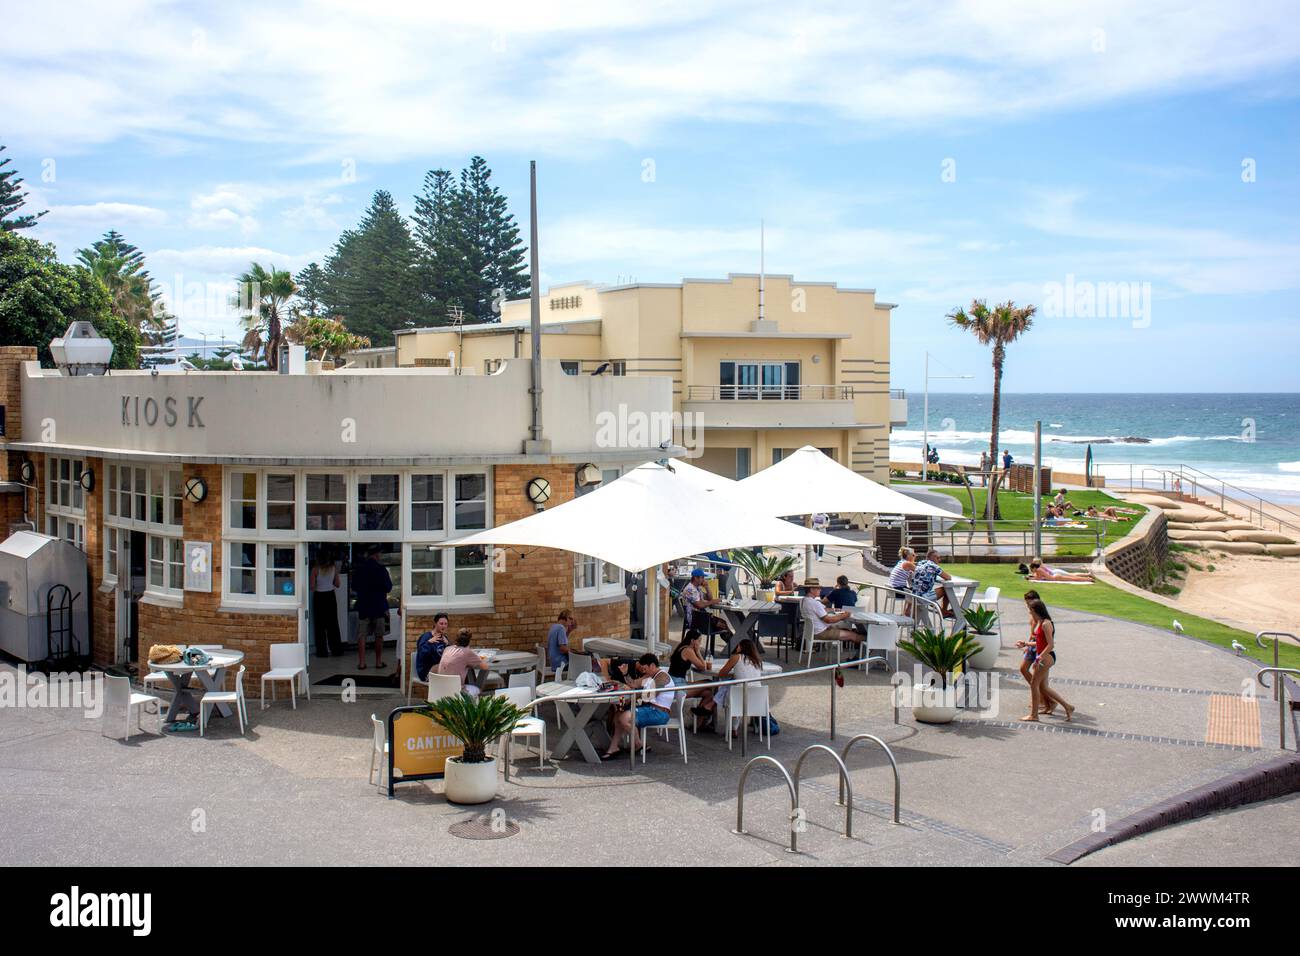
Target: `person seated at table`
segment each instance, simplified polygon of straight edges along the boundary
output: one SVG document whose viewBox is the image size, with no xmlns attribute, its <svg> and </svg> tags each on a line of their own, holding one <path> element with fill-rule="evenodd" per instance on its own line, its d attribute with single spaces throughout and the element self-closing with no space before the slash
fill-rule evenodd
<svg viewBox="0 0 1300 956">
<path fill-rule="evenodd" d="M 857 603 L 858 591 L 849 585 L 849 581 L 846 575 L 839 575 L 836 581 L 836 587 L 826 594 L 824 601 L 830 607 L 840 610 L 849 607 L 855 607 Z"/>
<path fill-rule="evenodd" d="M 910 589 L 911 580 L 916 568 L 916 553 L 912 548 L 904 547 L 899 550 L 899 559 L 891 570 L 889 580 L 889 586 L 897 590 L 906 591 Z"/>
<path fill-rule="evenodd" d="M 763 677 L 762 660 L 755 642 L 747 637 L 738 642 L 731 655 L 718 673 L 716 680 L 748 680 Z M 741 685 L 730 685 L 716 688 L 714 696 L 714 714 L 718 713 L 720 708 L 724 706 L 729 692 Z M 748 686 L 762 686 L 759 681 Z M 735 693 L 742 693 L 737 688 Z"/>
<path fill-rule="evenodd" d="M 463 693 L 473 697 L 479 696 L 480 688 L 471 680 L 479 669 L 486 670 L 487 665 L 477 653 L 469 649 L 472 639 L 472 632 L 467 628 L 461 628 L 458 632 L 454 645 L 445 650 L 439 663 L 437 673 L 447 675 L 454 675 L 460 678 Z"/>
<path fill-rule="evenodd" d="M 787 570 L 775 583 L 774 590 L 776 596 L 789 595 L 796 594 L 795 573 L 793 570 Z"/>
<path fill-rule="evenodd" d="M 562 609 L 559 614 L 556 621 L 549 627 L 546 644 L 547 656 L 547 667 L 558 672 L 558 667 L 563 666 L 567 669 L 569 658 L 568 636 L 577 626 L 576 616 L 568 609 Z"/>
<path fill-rule="evenodd" d="M 679 643 L 672 652 L 669 660 L 668 673 L 676 684 L 689 688 L 688 677 L 691 672 L 706 674 L 712 677 L 712 661 L 703 659 L 699 651 L 700 632 L 694 629 L 688 629 Z M 695 699 L 699 701 L 695 708 L 697 714 L 705 717 L 702 729 L 708 730 L 713 728 L 715 717 L 714 688 L 692 688 L 685 691 L 687 699 Z"/>
<path fill-rule="evenodd" d="M 833 626 L 849 619 L 852 612 L 848 610 L 829 612 L 821 600 L 821 586 L 818 578 L 809 578 L 804 581 L 805 596 L 801 602 L 800 610 L 802 618 L 811 619 L 814 637 L 827 641 L 846 641 L 860 644 L 865 636 L 850 629 Z"/>
<path fill-rule="evenodd" d="M 616 748 L 623 737 L 628 735 L 633 751 L 642 747 L 638 731 L 642 728 L 664 725 L 668 723 L 676 694 L 676 684 L 667 672 L 660 668 L 657 656 L 648 652 L 638 659 L 636 667 L 638 676 L 635 682 L 640 689 L 651 692 L 647 700 L 640 695 L 632 698 L 635 706 L 630 705 L 614 714 L 609 748 L 602 756 L 603 761 L 613 760 L 621 751 Z M 623 684 L 626 689 L 634 689 L 633 684 Z"/>
<path fill-rule="evenodd" d="M 694 628 L 705 634 L 726 634 L 728 641 L 732 633 L 730 625 L 721 617 L 708 613 L 708 608 L 716 606 L 723 602 L 719 599 L 709 597 L 702 586 L 706 571 L 697 567 L 691 573 L 690 581 L 683 590 L 681 597 L 686 628 Z"/>
<path fill-rule="evenodd" d="M 419 681 L 425 681 L 429 672 L 436 669 L 449 645 L 449 618 L 445 612 L 439 612 L 435 614 L 433 629 L 421 635 L 417 641 L 416 660 L 416 676 Z"/>
<path fill-rule="evenodd" d="M 918 564 L 912 579 L 911 590 L 914 595 L 939 603 L 944 617 L 951 618 L 953 615 L 949 606 L 947 590 L 943 588 L 937 588 L 937 580 L 951 581 L 951 575 L 941 568 L 939 551 L 932 548 L 927 553 L 926 558 Z"/>
<path fill-rule="evenodd" d="M 1094 579 L 1091 573 L 1086 572 L 1080 573 L 1073 573 L 1045 565 L 1040 558 L 1036 557 L 1030 561 L 1028 579 L 1033 580 L 1063 582 L 1069 581 L 1082 582 L 1092 582 Z"/>
</svg>

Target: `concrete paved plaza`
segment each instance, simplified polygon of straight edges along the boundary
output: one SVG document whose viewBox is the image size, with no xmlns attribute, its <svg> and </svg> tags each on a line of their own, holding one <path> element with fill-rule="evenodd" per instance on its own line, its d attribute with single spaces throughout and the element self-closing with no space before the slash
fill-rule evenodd
<svg viewBox="0 0 1300 956">
<path fill-rule="evenodd" d="M 1247 716 L 1261 725 L 1254 743 L 1215 742 L 1225 731 L 1209 718 L 1216 695 L 1237 697 L 1255 672 L 1252 663 L 1186 638 L 1081 612 L 1060 611 L 1055 687 L 1079 709 L 1072 725 L 1049 717 L 1036 727 L 1016 721 L 1027 709 L 1027 689 L 1016 673 L 1018 651 L 1004 647 L 999 663 L 999 710 L 992 720 L 966 716 L 943 728 L 914 723 L 906 711 L 894 725 L 886 672 L 848 673 L 838 699 L 839 745 L 858 732 L 878 733 L 895 749 L 902 775 L 902 826 L 888 819 L 892 780 L 882 753 L 859 749 L 849 758 L 856 809 L 853 839 L 841 837 L 844 810 L 836 805 L 836 776 L 826 755 L 809 758 L 802 802 L 808 821 L 797 856 L 786 853 L 788 802 L 781 779 L 767 769 L 752 774 L 746 806 L 747 836 L 734 835 L 736 784 L 745 759 L 719 737 L 688 735 L 689 764 L 683 765 L 673 744 L 654 743 L 649 761 L 632 772 L 624 760 L 595 767 L 570 758 L 543 772 L 517 748 L 516 774 L 493 805 L 472 810 L 447 804 L 438 781 L 405 784 L 391 801 L 365 782 L 371 746 L 370 714 L 404 702 L 395 698 L 345 703 L 333 698 L 252 711 L 252 729 L 242 738 L 233 720 L 216 720 L 208 735 L 136 736 L 127 744 L 101 735 L 100 723 L 72 710 L 0 709 L 0 856 L 17 864 L 169 864 L 188 851 L 209 864 L 616 864 L 633 862 L 632 847 L 641 846 L 661 864 L 778 865 L 1053 864 L 1044 857 L 1104 823 L 1191 787 L 1276 756 L 1276 710 L 1265 700 Z M 1300 805 L 1291 798 L 1168 829 L 1085 858 L 1083 865 L 1166 863 L 1240 865 L 1288 863 L 1272 833 L 1296 827 Z M 822 673 L 780 684 L 772 707 L 782 726 L 770 752 L 790 766 L 805 745 L 828 741 L 829 677 Z M 447 828 L 495 808 L 520 825 L 518 834 L 498 840 L 464 840 Z M 1025 630 L 1025 611 L 1017 601 L 1003 600 L 1008 645 Z M 769 751 L 750 738 L 750 755 Z"/>
</svg>

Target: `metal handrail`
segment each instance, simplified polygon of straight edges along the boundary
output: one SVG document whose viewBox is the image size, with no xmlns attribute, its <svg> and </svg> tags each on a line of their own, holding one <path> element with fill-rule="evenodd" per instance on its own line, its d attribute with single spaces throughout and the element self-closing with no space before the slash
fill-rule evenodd
<svg viewBox="0 0 1300 956">
<path fill-rule="evenodd" d="M 789 401 L 812 400 L 853 400 L 855 387 L 848 385 L 756 385 L 687 385 L 686 401 Z"/>
<path fill-rule="evenodd" d="M 1279 745 L 1280 749 L 1286 750 L 1286 714 L 1287 710 L 1285 684 L 1279 678 L 1276 682 L 1276 697 L 1279 707 L 1278 713 L 1279 721 Z M 1270 686 L 1264 679 L 1264 674 L 1271 673 L 1279 675 L 1290 674 L 1300 676 L 1300 669 L 1287 667 L 1274 666 L 1261 668 L 1257 671 L 1256 678 L 1259 684 L 1265 687 Z M 1297 740 L 1297 751 L 1300 752 L 1300 740 Z"/>
<path fill-rule="evenodd" d="M 1226 512 L 1226 503 L 1230 502 L 1246 510 L 1248 519 L 1255 523 L 1263 530 L 1267 530 L 1266 522 L 1276 523 L 1280 533 L 1284 527 L 1300 535 L 1300 525 L 1265 512 L 1266 505 L 1293 515 L 1291 509 L 1268 500 L 1259 495 L 1231 484 L 1192 466 L 1183 464 L 1167 465 L 1152 464 L 1142 467 L 1138 481 L 1134 482 L 1132 471 L 1134 466 L 1130 464 L 1129 489 L 1139 488 L 1148 489 L 1147 474 L 1158 475 L 1160 490 L 1173 490 L 1166 487 L 1172 480 L 1177 482 L 1177 493 L 1184 494 L 1183 483 L 1189 483 L 1194 491 L 1199 490 L 1207 497 L 1218 497 L 1220 501 L 1219 510 Z M 1196 477 L 1196 474 L 1218 484 L 1217 489 Z M 1235 494 L 1229 495 L 1226 489 L 1230 489 Z"/>
<path fill-rule="evenodd" d="M 853 809 L 852 790 L 847 768 L 841 757 L 831 748 L 823 744 L 815 744 L 807 747 L 801 752 L 795 764 L 794 781 L 795 802 L 798 803 L 800 778 L 802 765 L 809 754 L 815 751 L 825 751 L 837 762 L 839 772 L 840 798 L 839 802 L 846 807 L 845 838 L 852 839 L 852 817 Z M 848 796 L 847 803 L 844 798 L 847 789 Z"/>
<path fill-rule="evenodd" d="M 767 755 L 758 755 L 748 761 L 738 781 L 737 796 L 737 821 L 734 833 L 744 836 L 743 820 L 744 798 L 744 784 L 755 764 L 762 762 L 771 763 L 776 766 L 785 779 L 791 800 L 790 828 L 790 845 L 787 852 L 797 853 L 797 829 L 795 825 L 795 815 L 799 809 L 796 786 L 782 763 L 775 758 Z"/>
<path fill-rule="evenodd" d="M 1297 640 L 1296 635 L 1289 632 L 1273 631 L 1262 631 L 1255 634 L 1255 639 L 1259 648 L 1268 649 L 1264 639 L 1269 637 L 1273 637 L 1273 667 L 1280 667 L 1280 637 L 1289 637 L 1293 641 Z M 1276 701 L 1279 690 L 1275 686 L 1274 691 L 1274 698 Z"/>
<path fill-rule="evenodd" d="M 849 740 L 840 753 L 841 762 L 846 766 L 846 762 L 849 750 L 859 741 L 868 740 L 875 742 L 884 750 L 891 764 L 894 778 L 894 789 L 893 824 L 900 824 L 900 811 L 901 781 L 897 763 L 891 748 L 879 737 L 869 734 L 859 734 Z M 845 788 L 841 784 L 840 801 L 843 802 L 845 798 Z M 850 791 L 849 799 L 852 799 Z"/>
</svg>

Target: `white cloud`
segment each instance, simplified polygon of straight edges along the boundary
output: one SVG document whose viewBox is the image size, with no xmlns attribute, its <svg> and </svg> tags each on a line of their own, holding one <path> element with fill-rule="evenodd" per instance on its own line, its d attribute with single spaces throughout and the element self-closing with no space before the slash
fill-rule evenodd
<svg viewBox="0 0 1300 956">
<path fill-rule="evenodd" d="M 100 226 L 121 228 L 122 226 L 139 225 L 157 226 L 166 222 L 167 214 L 161 209 L 143 205 L 119 202 L 96 202 L 87 204 L 55 204 L 50 206 L 48 216 L 42 221 L 42 225 L 67 226 Z"/>
<path fill-rule="evenodd" d="M 963 124 L 1166 92 L 1228 87 L 1249 81 L 1273 91 L 1280 72 L 1300 60 L 1300 29 L 1285 2 L 1225 6 L 1211 0 L 1026 4 L 863 5 L 845 1 L 799 12 L 782 3 L 569 4 L 553 6 L 514 2 L 458 5 L 319 3 L 276 6 L 233 4 L 200 8 L 137 1 L 118 5 L 109 19 L 92 3 L 71 4 L 51 30 L 44 10 L 30 5 L 12 10 L 0 46 L 0 83 L 41 92 L 8 104 L 7 134 L 34 147 L 73 149 L 126 136 L 150 137 L 164 143 L 196 137 L 297 144 L 304 158 L 351 157 L 395 162 L 433 152 L 514 148 L 579 153 L 601 142 L 650 143 L 684 120 L 750 122 L 781 117 L 845 127 L 852 136 L 919 124 Z"/>
</svg>

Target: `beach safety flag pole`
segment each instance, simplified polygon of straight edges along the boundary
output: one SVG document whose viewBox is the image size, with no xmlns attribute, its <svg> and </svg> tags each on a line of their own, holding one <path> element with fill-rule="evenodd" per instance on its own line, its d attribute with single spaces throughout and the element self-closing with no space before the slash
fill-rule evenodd
<svg viewBox="0 0 1300 956">
<path fill-rule="evenodd" d="M 1040 557 L 1042 553 L 1042 534 L 1041 530 L 1042 512 L 1041 489 L 1041 420 L 1035 422 L 1034 437 L 1034 464 L 1033 471 L 1034 493 L 1033 504 L 1034 524 L 1033 536 L 1034 550 L 1033 557 Z"/>
</svg>

